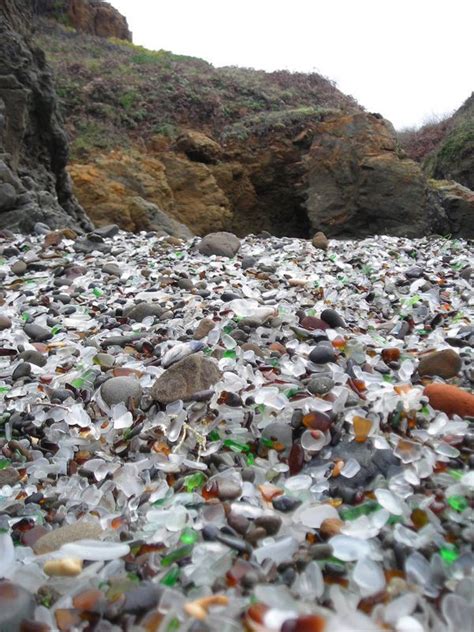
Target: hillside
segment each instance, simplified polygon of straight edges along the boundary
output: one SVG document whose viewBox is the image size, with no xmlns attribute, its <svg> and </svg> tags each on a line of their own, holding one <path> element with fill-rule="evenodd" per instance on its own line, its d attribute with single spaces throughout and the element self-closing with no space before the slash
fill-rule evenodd
<svg viewBox="0 0 474 632">
<path fill-rule="evenodd" d="M 156 133 L 174 139 L 183 127 L 197 129 L 223 140 L 230 136 L 242 137 L 248 129 L 258 129 L 270 115 L 270 124 L 279 125 L 287 119 L 301 119 L 318 114 L 321 109 L 332 108 L 343 110 L 358 108 L 357 102 L 340 92 L 332 82 L 317 74 L 290 73 L 285 71 L 271 73 L 233 67 L 217 69 L 203 60 L 162 51 L 151 51 L 117 39 L 102 39 L 65 27 L 53 20 L 39 20 L 36 41 L 45 52 L 55 72 L 58 93 L 61 98 L 68 131 L 72 140 L 72 158 L 80 158 L 97 149 L 108 149 L 139 141 L 149 141 Z"/>
<path fill-rule="evenodd" d="M 425 125 L 418 130 L 411 131 L 400 134 L 400 141 L 403 147 L 410 157 L 421 162 L 425 170 L 431 177 L 439 179 L 452 179 L 471 189 L 474 189 L 474 92 L 453 115 L 443 120 Z"/>
</svg>

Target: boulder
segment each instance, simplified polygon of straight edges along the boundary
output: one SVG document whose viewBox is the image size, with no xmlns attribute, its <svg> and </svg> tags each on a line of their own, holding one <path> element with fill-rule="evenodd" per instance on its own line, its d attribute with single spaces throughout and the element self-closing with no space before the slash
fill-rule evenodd
<svg viewBox="0 0 474 632">
<path fill-rule="evenodd" d="M 319 231 L 314 235 L 314 236 L 312 240 L 312 245 L 313 245 L 315 249 L 326 251 L 327 250 L 329 245 L 329 241 L 325 234 L 323 232 Z"/>
<path fill-rule="evenodd" d="M 174 364 L 161 375 L 155 383 L 151 391 L 152 398 L 162 404 L 167 404 L 180 399 L 184 401 L 189 400 L 195 393 L 209 389 L 212 386 L 220 379 L 221 373 L 216 363 L 212 360 L 207 358 L 203 355 L 199 354 L 193 354 Z"/>
<path fill-rule="evenodd" d="M 209 256 L 216 255 L 230 258 L 236 255 L 240 248 L 240 240 L 234 234 L 226 232 L 218 232 L 214 233 L 210 233 L 203 238 L 199 244 L 198 249 L 200 253 Z"/>
<path fill-rule="evenodd" d="M 177 150 L 182 152 L 192 161 L 208 164 L 216 164 L 220 159 L 222 152 L 220 145 L 215 141 L 204 134 L 194 130 L 186 130 L 176 139 L 176 146 Z"/>
<path fill-rule="evenodd" d="M 430 180 L 429 183 L 438 199 L 446 214 L 449 226 L 448 232 L 455 237 L 461 237 L 470 239 L 474 238 L 474 191 L 471 190 L 454 181 L 440 180 Z"/>
<path fill-rule="evenodd" d="M 330 237 L 345 237 L 358 238 L 375 234 L 386 234 L 398 236 L 418 237 L 435 232 L 446 233 L 447 223 L 444 211 L 431 195 L 427 180 L 418 164 L 399 153 L 394 131 L 391 125 L 379 115 L 358 112 L 333 114 L 315 126 L 313 145 L 305 159 L 307 170 L 307 196 L 306 205 L 308 216 L 314 229 L 322 230 Z"/>
</svg>

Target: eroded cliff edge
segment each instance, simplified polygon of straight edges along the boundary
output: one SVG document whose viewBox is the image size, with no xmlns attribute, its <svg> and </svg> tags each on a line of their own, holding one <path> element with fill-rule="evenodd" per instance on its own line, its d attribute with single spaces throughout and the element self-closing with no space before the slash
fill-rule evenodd
<svg viewBox="0 0 474 632">
<path fill-rule="evenodd" d="M 67 139 L 58 113 L 57 100 L 50 71 L 44 53 L 31 42 L 32 6 L 28 0 L 0 0 L 0 228 L 30 232 L 37 222 L 45 223 L 52 228 L 68 226 L 77 230 L 90 229 L 91 222 L 73 194 L 70 178 L 66 170 L 68 155 Z"/>
</svg>

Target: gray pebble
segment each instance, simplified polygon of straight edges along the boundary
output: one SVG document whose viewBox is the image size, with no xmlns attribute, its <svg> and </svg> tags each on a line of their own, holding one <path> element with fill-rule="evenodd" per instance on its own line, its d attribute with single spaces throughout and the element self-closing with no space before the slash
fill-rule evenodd
<svg viewBox="0 0 474 632">
<path fill-rule="evenodd" d="M 255 526 L 263 528 L 268 536 L 276 535 L 281 527 L 282 521 L 281 517 L 275 514 L 271 514 L 258 517 L 255 521 Z"/>
<path fill-rule="evenodd" d="M 16 261 L 11 267 L 11 272 L 18 276 L 25 274 L 27 270 L 27 265 L 24 261 L 20 260 Z"/>
<path fill-rule="evenodd" d="M 29 363 L 25 362 L 21 362 L 21 363 L 17 365 L 17 366 L 13 372 L 12 377 L 13 381 L 30 375 L 31 373 L 31 366 Z"/>
<path fill-rule="evenodd" d="M 102 386 L 100 392 L 103 399 L 107 405 L 112 406 L 116 404 L 129 402 L 128 401 L 130 397 L 139 402 L 141 396 L 142 390 L 138 381 L 134 378 L 126 376 L 119 377 L 114 377 L 106 381 Z"/>
<path fill-rule="evenodd" d="M 321 376 L 316 376 L 311 379 L 307 386 L 307 388 L 312 394 L 317 395 L 323 395 L 327 393 L 334 387 L 334 383 L 333 379 L 329 376 L 323 375 L 319 375 Z"/>
<path fill-rule="evenodd" d="M 218 496 L 220 500 L 225 501 L 234 500 L 240 497 L 242 490 L 241 486 L 237 483 L 232 480 L 228 479 L 219 479 L 218 482 Z"/>
<path fill-rule="evenodd" d="M 336 361 L 336 356 L 333 350 L 329 346 L 325 345 L 318 345 L 309 353 L 309 358 L 313 363 L 318 364 L 322 364 L 331 363 Z"/>
<path fill-rule="evenodd" d="M 41 326 L 34 323 L 27 323 L 24 328 L 25 333 L 27 334 L 29 338 L 37 342 L 43 342 L 51 339 L 53 335 L 51 331 Z"/>
<path fill-rule="evenodd" d="M 19 354 L 19 359 L 23 360 L 24 362 L 28 362 L 37 366 L 41 367 L 45 366 L 47 362 L 47 358 L 39 352 L 35 350 L 27 350 Z"/>
</svg>

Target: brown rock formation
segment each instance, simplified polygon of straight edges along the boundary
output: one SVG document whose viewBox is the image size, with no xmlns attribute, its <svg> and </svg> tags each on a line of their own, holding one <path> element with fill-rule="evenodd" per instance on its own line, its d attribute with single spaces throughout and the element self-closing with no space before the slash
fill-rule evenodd
<svg viewBox="0 0 474 632">
<path fill-rule="evenodd" d="M 162 153 L 158 159 L 151 154 L 125 153 L 116 151 L 104 156 L 99 156 L 93 164 L 72 164 L 70 170 L 78 198 L 88 210 L 94 222 L 99 226 L 114 222 L 126 230 L 134 231 L 154 229 L 162 223 L 162 216 L 156 213 L 160 211 L 185 224 L 189 229 L 187 237 L 194 233 L 203 235 L 208 232 L 225 228 L 229 223 L 231 216 L 230 204 L 225 194 L 219 187 L 212 173 L 207 165 L 190 161 L 171 152 Z"/>
<path fill-rule="evenodd" d="M 36 14 L 45 16 L 65 22 L 77 30 L 89 34 L 106 38 L 113 37 L 119 39 L 131 41 L 132 37 L 126 18 L 107 2 L 100 0 L 32 0 L 33 8 Z"/>
<path fill-rule="evenodd" d="M 398 152 L 394 131 L 389 123 L 378 115 L 357 113 L 353 114 L 337 114 L 318 124 L 314 131 L 314 142 L 306 159 L 308 184 L 306 208 L 314 230 L 322 230 L 330 237 L 340 236 L 357 237 L 375 234 L 402 235 L 416 237 L 435 232 L 447 232 L 448 224 L 444 211 L 436 202 L 427 181 L 418 164 L 404 157 Z"/>
<path fill-rule="evenodd" d="M 29 39 L 31 19 L 31 6 L 29 0 L 0 0 L 0 227 L 31 231 L 36 222 L 42 222 L 53 228 L 69 226 L 79 229 L 92 226 L 72 193 L 69 177 L 65 168 L 68 154 L 66 138 L 59 119 L 51 75 L 42 51 L 32 46 Z"/>
</svg>

